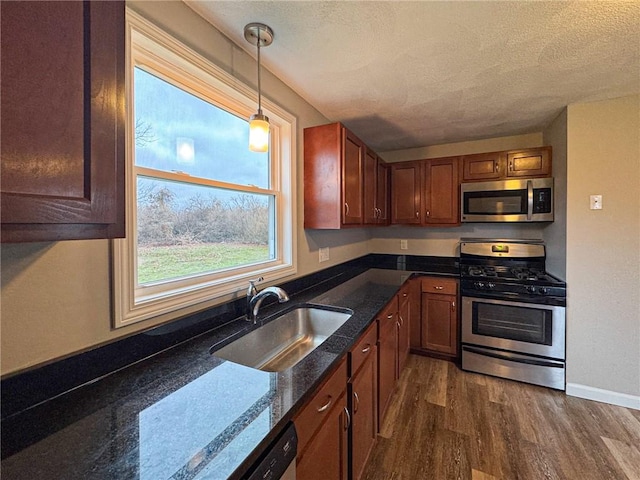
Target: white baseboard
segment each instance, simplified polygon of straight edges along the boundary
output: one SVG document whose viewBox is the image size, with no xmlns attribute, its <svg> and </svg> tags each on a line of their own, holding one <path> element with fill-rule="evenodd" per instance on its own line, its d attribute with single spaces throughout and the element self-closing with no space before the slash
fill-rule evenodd
<svg viewBox="0 0 640 480">
<path fill-rule="evenodd" d="M 596 401 L 634 409 L 640 410 L 640 396 L 636 396 L 597 388 L 579 384 L 567 383 L 566 386 L 566 394 L 568 395 Z"/>
</svg>

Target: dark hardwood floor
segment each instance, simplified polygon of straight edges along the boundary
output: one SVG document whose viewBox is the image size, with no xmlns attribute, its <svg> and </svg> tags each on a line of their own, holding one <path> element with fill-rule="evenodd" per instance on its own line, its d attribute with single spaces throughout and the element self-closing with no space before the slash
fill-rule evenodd
<svg viewBox="0 0 640 480">
<path fill-rule="evenodd" d="M 540 480 L 544 479 L 581 480 L 640 480 L 640 412 L 629 409 L 572 397 L 554 390 L 462 371 L 450 362 L 412 355 L 400 380 L 363 478 L 367 480 L 420 480 L 424 479 L 445 480 Z"/>
</svg>

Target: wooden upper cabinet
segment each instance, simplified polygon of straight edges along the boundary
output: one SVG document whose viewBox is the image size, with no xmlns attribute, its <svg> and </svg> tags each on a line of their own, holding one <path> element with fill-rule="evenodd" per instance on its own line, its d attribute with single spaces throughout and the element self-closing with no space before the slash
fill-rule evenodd
<svg viewBox="0 0 640 480">
<path fill-rule="evenodd" d="M 550 177 L 552 173 L 551 146 L 526 149 L 468 155 L 462 156 L 462 182 L 487 181 L 525 177 Z"/>
<path fill-rule="evenodd" d="M 343 210 L 343 224 L 362 224 L 363 220 L 363 159 L 365 148 L 362 142 L 354 135 L 346 129 L 343 128 L 343 150 L 344 154 L 343 169 L 343 180 L 342 184 L 344 205 Z"/>
<path fill-rule="evenodd" d="M 506 159 L 504 152 L 493 152 L 487 153 L 469 155 L 462 156 L 462 182 L 473 181 L 488 181 L 500 179 L 504 175 Z"/>
<path fill-rule="evenodd" d="M 378 159 L 376 153 L 367 148 L 364 157 L 363 179 L 364 207 L 364 224 L 378 224 L 378 211 L 377 203 L 378 199 L 377 195 L 378 185 L 377 179 L 378 173 Z"/>
<path fill-rule="evenodd" d="M 305 128 L 304 134 L 304 227 L 315 229 L 338 229 L 344 226 L 359 225 L 363 224 L 363 169 L 365 146 L 356 136 L 339 123 L 334 123 L 315 127 Z"/>
<path fill-rule="evenodd" d="M 516 151 L 509 151 L 507 154 L 507 177 L 532 177 L 537 176 L 544 177 L 551 176 L 552 172 L 551 165 L 551 147 L 536 148 Z"/>
<path fill-rule="evenodd" d="M 421 207 L 421 161 L 412 161 L 395 163 L 391 165 L 391 224 L 421 224 L 421 219 L 420 213 Z"/>
<path fill-rule="evenodd" d="M 429 225 L 456 225 L 460 224 L 459 207 L 459 157 L 452 157 L 426 160 L 424 165 L 423 202 L 424 219 L 423 223 Z"/>
<path fill-rule="evenodd" d="M 389 225 L 389 176 L 390 168 L 385 162 L 378 158 L 377 169 L 377 181 L 376 206 L 378 209 L 378 219 L 377 223 L 383 225 Z"/>
<path fill-rule="evenodd" d="M 124 1 L 51 2 L 21 2 L 0 2 L 1 32 L 1 170 L 0 199 L 2 214 L 2 242 L 43 241 L 123 237 L 124 233 L 124 107 L 125 51 Z"/>
</svg>

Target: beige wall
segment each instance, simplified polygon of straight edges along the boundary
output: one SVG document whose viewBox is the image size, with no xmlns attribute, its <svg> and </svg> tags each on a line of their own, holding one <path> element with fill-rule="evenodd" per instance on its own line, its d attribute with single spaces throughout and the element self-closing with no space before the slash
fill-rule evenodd
<svg viewBox="0 0 640 480">
<path fill-rule="evenodd" d="M 551 273 L 566 280 L 566 223 L 567 159 L 567 109 L 565 108 L 558 116 L 543 132 L 545 145 L 551 145 L 553 150 L 554 202 L 554 222 L 545 226 L 543 232 L 543 238 L 547 247 L 546 269 Z"/>
<path fill-rule="evenodd" d="M 162 319 L 115 330 L 111 328 L 109 271 L 110 267 L 109 242 L 100 240 L 28 244 L 2 245 L 1 254 L 1 371 L 3 375 L 80 351 L 147 328 L 166 319 Z M 128 5 L 219 66 L 242 81 L 255 87 L 255 60 L 204 21 L 182 2 L 149 2 L 139 1 Z M 364 229 L 345 232 L 305 232 L 302 227 L 303 203 L 302 192 L 299 188 L 297 201 L 298 211 L 298 276 L 369 253 L 369 233 Z M 269 72 L 263 71 L 262 84 L 264 95 L 297 117 L 297 140 L 298 184 L 302 186 L 302 128 L 329 122 L 320 113 Z M 331 260 L 320 265 L 318 261 L 318 247 L 330 247 Z"/>
<path fill-rule="evenodd" d="M 567 271 L 568 293 L 567 324 L 567 383 L 580 385 L 640 397 L 640 96 L 632 96 L 601 102 L 569 105 L 567 117 Z M 602 210 L 589 210 L 589 197 L 593 194 L 603 194 Z"/>
<path fill-rule="evenodd" d="M 395 226 L 378 229 L 371 229 L 371 249 L 373 253 L 444 256 L 457 256 L 459 238 L 511 238 L 542 239 L 544 226 L 537 224 L 466 224 L 458 227 L 444 228 Z M 442 157 L 543 146 L 543 136 L 540 132 L 529 134 L 462 142 L 386 152 L 380 154 L 386 161 L 393 162 Z M 407 249 L 402 251 L 399 244 L 402 239 L 407 240 Z"/>
</svg>

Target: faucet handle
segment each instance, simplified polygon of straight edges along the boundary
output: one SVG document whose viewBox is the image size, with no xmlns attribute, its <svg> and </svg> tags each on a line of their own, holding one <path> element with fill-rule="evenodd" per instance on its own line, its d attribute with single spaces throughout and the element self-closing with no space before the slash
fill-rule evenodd
<svg viewBox="0 0 640 480">
<path fill-rule="evenodd" d="M 258 292 L 256 287 L 255 284 L 264 280 L 265 279 L 261 276 L 256 279 L 250 280 L 249 281 L 249 286 L 247 292 L 247 296 L 250 297 L 256 295 Z"/>
</svg>

